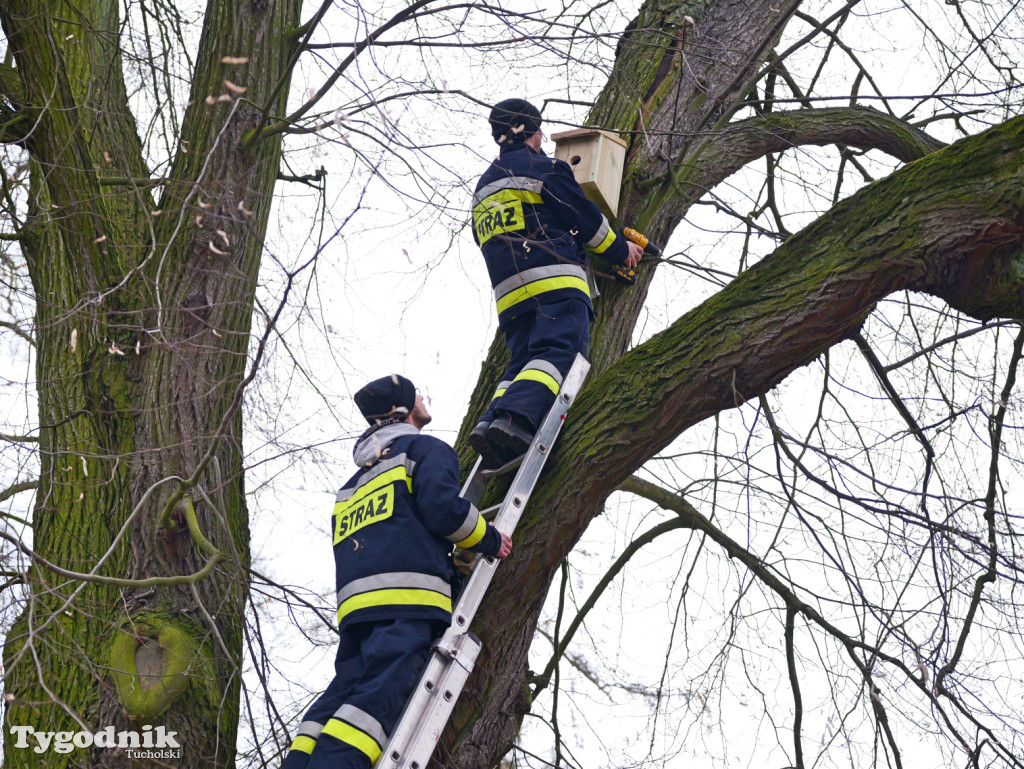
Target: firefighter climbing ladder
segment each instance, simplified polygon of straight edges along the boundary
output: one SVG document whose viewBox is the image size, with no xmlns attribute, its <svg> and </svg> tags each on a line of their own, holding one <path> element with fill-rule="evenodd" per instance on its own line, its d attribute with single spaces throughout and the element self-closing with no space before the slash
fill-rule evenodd
<svg viewBox="0 0 1024 769">
<path fill-rule="evenodd" d="M 473 668 L 481 647 L 479 639 L 468 630 L 494 575 L 499 560 L 489 557 L 479 557 L 453 612 L 451 625 L 435 644 L 429 661 L 376 765 L 376 769 L 425 769 L 438 739 Z M 487 518 L 496 510 L 494 524 L 498 530 L 511 536 L 519 521 L 571 404 L 575 399 L 591 366 L 584 357 L 577 355 L 554 403 L 539 428 L 530 447 L 522 458 L 495 470 L 483 470 L 478 459 L 461 493 L 462 497 L 478 505 L 491 478 L 519 468 L 503 501 L 498 506 L 482 511 Z"/>
</svg>

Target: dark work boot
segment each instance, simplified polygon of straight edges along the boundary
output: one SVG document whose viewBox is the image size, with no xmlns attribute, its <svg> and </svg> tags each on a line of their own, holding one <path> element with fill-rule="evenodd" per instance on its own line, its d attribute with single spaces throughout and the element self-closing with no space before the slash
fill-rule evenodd
<svg viewBox="0 0 1024 769">
<path fill-rule="evenodd" d="M 524 418 L 507 414 L 499 414 L 487 429 L 486 435 L 489 440 L 503 451 L 506 462 L 525 453 L 531 444 L 534 436 L 534 429 L 528 425 Z"/>
<path fill-rule="evenodd" d="M 504 453 L 489 440 L 487 432 L 492 422 L 481 421 L 474 427 L 469 436 L 468 441 L 470 445 L 481 457 L 483 469 L 494 469 L 504 464 Z"/>
</svg>

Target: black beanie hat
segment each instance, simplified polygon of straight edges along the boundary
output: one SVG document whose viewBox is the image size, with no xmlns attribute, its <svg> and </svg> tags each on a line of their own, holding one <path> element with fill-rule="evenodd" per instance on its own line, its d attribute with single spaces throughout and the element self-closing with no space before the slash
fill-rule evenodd
<svg viewBox="0 0 1024 769">
<path fill-rule="evenodd" d="M 518 98 L 510 98 L 500 102 L 493 107 L 489 117 L 492 135 L 498 144 L 509 144 L 525 140 L 540 130 L 542 119 L 539 110 L 528 101 Z"/>
<path fill-rule="evenodd" d="M 415 387 L 411 381 L 401 375 L 394 374 L 374 380 L 355 393 L 354 399 L 360 411 L 371 425 L 383 419 L 392 418 L 404 419 L 415 407 Z"/>
</svg>

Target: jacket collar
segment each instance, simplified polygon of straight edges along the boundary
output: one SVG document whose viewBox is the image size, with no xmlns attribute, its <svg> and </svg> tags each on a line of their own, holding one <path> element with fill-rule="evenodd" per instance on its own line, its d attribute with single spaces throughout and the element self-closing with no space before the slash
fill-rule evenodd
<svg viewBox="0 0 1024 769">
<path fill-rule="evenodd" d="M 354 462 L 360 467 L 371 467 L 385 457 L 391 444 L 398 438 L 405 435 L 414 435 L 420 433 L 415 426 L 404 422 L 372 426 L 358 438 L 353 451 Z"/>
<path fill-rule="evenodd" d="M 546 154 L 541 150 L 536 150 L 522 142 L 517 142 L 507 145 L 499 145 L 499 154 L 503 155 L 510 152 L 525 150 L 533 154 L 544 156 Z"/>
</svg>

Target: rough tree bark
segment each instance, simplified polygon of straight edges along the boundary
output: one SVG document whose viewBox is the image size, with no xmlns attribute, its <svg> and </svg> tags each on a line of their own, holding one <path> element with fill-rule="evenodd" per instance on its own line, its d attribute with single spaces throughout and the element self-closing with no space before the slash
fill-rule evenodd
<svg viewBox="0 0 1024 769">
<path fill-rule="evenodd" d="M 647 2 L 620 48 L 614 71 L 588 122 L 631 135 L 620 218 L 664 243 L 696 199 L 751 160 L 801 144 L 841 144 L 877 149 L 914 163 L 843 202 L 717 294 L 639 347 L 626 351 L 656 265 L 643 267 L 637 287 L 603 286 L 592 336 L 592 372 L 516 533 L 516 556 L 503 566 L 473 627 L 485 644 L 478 668 L 442 741 L 436 763 L 460 769 L 493 765 L 510 746 L 529 707 L 527 656 L 542 606 L 555 573 L 608 497 L 636 469 L 690 426 L 757 396 L 856 331 L 878 301 L 894 291 L 910 289 L 938 295 L 959 310 L 980 319 L 1024 316 L 1024 208 L 1018 171 L 1024 150 L 1024 120 L 1018 119 L 947 148 L 915 128 L 869 109 L 805 110 L 728 122 L 743 103 L 796 3 L 754 2 L 687 3 L 665 12 L 663 3 Z M 463 441 L 493 390 L 504 364 L 502 343 L 496 338 L 485 364 L 458 442 L 466 469 L 471 458 Z"/>
<path fill-rule="evenodd" d="M 102 583 L 70 581 L 37 563 L 31 573 L 32 598 L 4 648 L 8 722 L 50 731 L 158 725 L 177 732 L 183 748 L 182 767 L 231 766 L 235 749 L 249 529 L 241 473 L 240 394 L 247 370 L 254 291 L 280 152 L 280 135 L 241 149 L 243 135 L 255 127 L 263 104 L 282 115 L 301 2 L 211 2 L 204 21 L 190 98 L 180 130 L 180 145 L 163 180 L 151 180 L 127 97 L 119 45 L 121 4 L 112 0 L 40 3 L 12 0 L 0 6 L 0 17 L 16 66 L 3 71 L 4 94 L 17 110 L 6 121 L 3 138 L 28 148 L 32 167 L 29 217 L 19 233 L 37 298 L 40 484 L 34 515 L 34 549 L 40 557 L 70 572 L 94 572 Z M 100 750 L 60 754 L 49 751 L 45 765 L 137 766 L 120 751 Z M 40 757 L 5 740 L 5 767 L 38 765 Z M 205 568 L 202 579 L 179 579 Z"/>
</svg>

